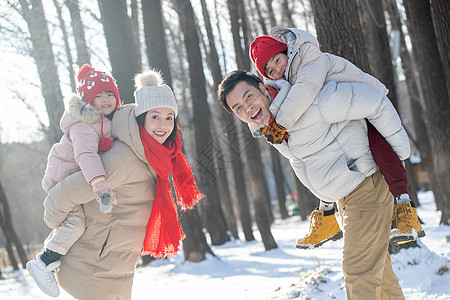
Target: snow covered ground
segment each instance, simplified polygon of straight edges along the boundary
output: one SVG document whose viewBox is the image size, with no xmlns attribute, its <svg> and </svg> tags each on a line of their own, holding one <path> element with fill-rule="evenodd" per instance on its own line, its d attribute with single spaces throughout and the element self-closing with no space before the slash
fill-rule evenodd
<svg viewBox="0 0 450 300">
<path fill-rule="evenodd" d="M 296 216 L 277 223 L 271 227 L 279 248 L 266 252 L 259 237 L 255 231 L 256 241 L 248 243 L 241 241 L 233 241 L 212 249 L 217 257 L 209 256 L 205 261 L 198 263 L 183 262 L 182 252 L 172 260 L 153 261 L 149 266 L 137 268 L 132 293 L 132 300 L 148 299 L 169 300 L 237 299 L 345 299 L 344 281 L 341 266 L 341 253 L 342 241 L 330 242 L 315 250 L 300 250 L 295 248 L 295 241 L 301 233 L 308 232 L 309 221 L 301 222 Z M 392 256 L 393 266 L 404 292 L 406 299 L 426 300 L 431 299 L 450 299 L 450 244 L 447 240 L 450 235 L 450 226 L 439 226 L 440 213 L 435 211 L 435 203 L 431 192 L 419 194 L 421 206 L 418 210 L 420 218 L 425 222 L 424 228 L 427 235 L 419 242 L 420 248 L 404 249 Z M 26 271 L 18 271 L 2 270 L 6 280 L 0 280 L 0 299 L 53 299 L 40 291 Z M 63 291 L 58 299 L 73 299 Z"/>
</svg>

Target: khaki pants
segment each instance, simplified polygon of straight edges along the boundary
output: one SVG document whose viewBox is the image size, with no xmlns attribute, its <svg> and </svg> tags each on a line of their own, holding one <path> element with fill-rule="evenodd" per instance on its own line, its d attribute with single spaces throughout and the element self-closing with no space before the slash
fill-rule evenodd
<svg viewBox="0 0 450 300">
<path fill-rule="evenodd" d="M 347 298 L 352 300 L 359 299 L 367 300 L 374 299 L 404 299 L 402 291 L 392 267 L 388 248 L 393 208 L 393 197 L 380 171 L 365 179 L 351 194 L 350 194 L 337 202 L 342 221 L 342 226 L 344 234 L 343 259 L 343 269 Z"/>
<path fill-rule="evenodd" d="M 81 205 L 77 205 L 68 215 L 64 221 L 58 229 L 54 229 L 49 235 L 44 243 L 44 247 L 49 249 L 62 255 L 66 255 L 69 249 L 81 236 L 85 230 L 85 216 L 83 208 Z"/>
</svg>

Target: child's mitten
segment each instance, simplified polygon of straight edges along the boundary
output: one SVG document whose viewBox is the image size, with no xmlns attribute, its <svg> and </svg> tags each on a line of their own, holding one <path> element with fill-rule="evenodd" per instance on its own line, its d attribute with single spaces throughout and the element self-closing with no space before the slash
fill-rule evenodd
<svg viewBox="0 0 450 300">
<path fill-rule="evenodd" d="M 106 214 L 110 212 L 111 212 L 113 204 L 117 204 L 117 201 L 112 192 L 112 190 L 111 186 L 108 181 L 104 180 L 97 182 L 93 185 L 93 189 L 96 199 L 99 204 L 99 208 L 101 212 Z"/>
<path fill-rule="evenodd" d="M 285 138 L 286 133 L 286 129 L 282 126 L 278 124 L 275 120 L 271 121 L 267 126 L 260 129 L 261 134 L 266 138 L 269 143 L 274 144 L 281 144 Z"/>
</svg>

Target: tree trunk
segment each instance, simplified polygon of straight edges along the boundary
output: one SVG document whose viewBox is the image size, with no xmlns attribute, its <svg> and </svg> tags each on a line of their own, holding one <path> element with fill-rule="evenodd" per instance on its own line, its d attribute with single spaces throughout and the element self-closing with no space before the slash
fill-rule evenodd
<svg viewBox="0 0 450 300">
<path fill-rule="evenodd" d="M 265 19 L 262 15 L 262 14 L 258 0 L 254 0 L 254 4 L 255 8 L 254 9 L 256 10 L 258 17 L 258 22 L 261 28 L 261 30 L 263 35 L 267 35 L 268 33 L 267 28 L 265 23 Z"/>
<path fill-rule="evenodd" d="M 137 70 L 142 70 L 142 60 L 140 44 L 139 18 L 138 5 L 137 0 L 131 0 L 130 2 L 131 14 L 131 20 L 130 20 L 132 35 L 135 47 L 134 46 L 135 52 L 135 58 L 136 66 Z"/>
<path fill-rule="evenodd" d="M 224 72 L 226 73 L 227 67 L 227 58 L 225 48 L 224 41 L 221 28 L 220 22 L 220 18 L 218 17 L 216 17 L 216 29 L 218 33 L 218 38 L 220 43 L 220 47 L 222 54 L 222 63 Z M 214 0 L 214 5 L 215 15 L 218 16 L 219 16 L 217 1 L 218 0 Z"/>
<path fill-rule="evenodd" d="M 430 3 L 427 1 L 404 1 L 407 18 L 407 25 L 411 40 L 412 47 L 420 79 L 426 105 L 426 114 L 428 118 L 429 132 L 432 148 L 432 155 L 437 183 L 436 184 L 437 190 L 433 190 L 436 202 L 439 202 L 442 213 L 440 222 L 444 224 L 449 224 L 450 216 L 450 144 L 449 140 L 450 132 L 450 122 L 448 117 L 450 114 L 449 95 L 447 91 L 444 72 L 441 61 L 431 15 Z"/>
<path fill-rule="evenodd" d="M 150 67 L 154 68 L 161 71 L 168 85 L 172 87 L 172 79 L 170 69 L 170 64 L 168 59 L 165 38 L 163 23 L 163 18 L 160 0 L 141 0 L 144 25 L 144 29 L 146 46 L 146 52 Z"/>
<path fill-rule="evenodd" d="M 242 59 L 248 67 L 247 70 L 250 70 L 250 66 L 251 64 L 248 53 L 249 53 L 249 48 L 252 38 L 249 28 L 247 20 L 249 19 L 247 15 L 245 5 L 237 5 L 238 9 L 238 13 L 240 20 L 240 27 L 242 34 L 242 40 L 244 47 L 243 51 L 246 55 Z M 260 176 L 258 177 L 254 177 L 255 180 L 261 181 L 258 185 L 264 186 L 266 190 L 263 191 L 263 195 L 267 195 L 265 198 L 265 205 L 270 222 L 272 224 L 274 220 L 270 198 L 270 195 L 268 187 L 268 183 L 265 177 Z M 244 130 L 243 134 L 244 140 L 248 139 L 252 140 L 253 138 L 249 130 L 245 127 L 241 126 Z M 249 151 L 259 151 L 260 154 L 261 152 L 258 142 L 256 145 L 250 146 L 255 148 Z M 258 165 L 263 166 L 261 159 L 260 158 L 255 161 Z M 256 157 L 252 155 L 251 159 L 256 159 Z M 264 168 L 261 168 L 261 172 L 265 172 L 264 171 Z M 260 173 L 261 174 L 265 173 Z"/>
<path fill-rule="evenodd" d="M 272 4 L 272 0 L 265 0 L 270 23 L 270 27 L 273 27 L 277 25 L 277 22 L 275 18 L 274 11 Z"/>
<path fill-rule="evenodd" d="M 319 204 L 319 199 L 314 196 L 300 181 L 297 177 L 294 172 L 295 183 L 297 191 L 297 200 L 299 208 L 299 214 L 302 220 L 307 220 L 308 216 L 312 213 L 311 212 L 317 208 Z"/>
<path fill-rule="evenodd" d="M 291 8 L 290 10 L 289 5 L 289 1 L 287 0 L 282 0 L 281 4 L 282 10 L 282 23 L 286 24 L 288 28 L 294 28 L 296 27 L 293 21 Z"/>
<path fill-rule="evenodd" d="M 228 144 L 228 148 L 235 181 L 235 186 L 241 224 L 244 235 L 246 241 L 251 241 L 255 240 L 252 227 L 252 220 L 250 210 L 250 202 L 247 193 L 247 181 L 244 174 L 243 164 L 240 151 L 238 145 L 240 144 L 239 125 L 236 125 L 235 119 L 230 114 L 222 113 L 221 115 L 225 117 L 223 123 L 227 124 L 221 132 L 221 135 L 224 141 Z"/>
<path fill-rule="evenodd" d="M 252 195 L 255 212 L 255 220 L 263 241 L 266 251 L 278 247 L 270 230 L 270 225 L 273 219 L 271 215 L 271 210 L 267 207 L 270 202 L 267 182 L 265 177 L 262 163 L 260 157 L 260 150 L 258 144 L 251 134 L 247 127 L 241 124 L 239 132 L 242 134 L 241 145 L 236 151 L 244 150 L 246 155 L 252 190 Z M 248 56 L 242 47 L 239 20 L 245 23 L 245 15 L 242 15 L 242 10 L 239 9 L 239 5 L 236 0 L 228 0 L 227 3 L 230 15 L 231 23 L 231 28 L 237 64 L 239 69 L 250 70 L 250 62 Z M 246 32 L 243 29 L 244 41 Z"/>
<path fill-rule="evenodd" d="M 243 164 L 241 155 L 241 151 L 232 151 L 239 142 L 238 128 L 236 125 L 234 115 L 223 112 L 219 114 L 220 122 L 224 128 L 220 132 L 219 137 L 228 147 L 231 163 L 233 174 L 238 206 L 239 216 L 241 225 L 244 235 L 246 241 L 252 241 L 255 239 L 253 235 L 252 222 L 250 211 L 250 206 L 247 191 L 247 186 L 244 174 Z M 226 58 L 224 45 L 220 26 L 217 18 L 216 26 L 219 33 L 219 38 L 223 55 L 223 61 L 222 65 L 226 71 Z M 217 81 L 220 82 L 222 78 L 222 71 L 218 77 L 219 72 L 215 69 L 211 69 L 215 86 L 218 87 Z M 217 1 L 215 1 L 215 14 L 218 15 L 217 5 Z M 212 65 L 220 69 L 220 63 L 215 64 Z"/>
<path fill-rule="evenodd" d="M 359 2 L 361 6 L 361 10 L 363 18 L 362 25 L 365 44 L 367 48 L 367 54 L 369 62 L 371 74 L 384 83 L 390 92 L 388 96 L 396 109 L 398 110 L 398 105 L 394 75 L 392 64 L 392 59 L 387 32 L 386 25 L 382 3 L 378 1 L 370 1 L 364 0 Z"/>
<path fill-rule="evenodd" d="M 361 25 L 358 5 L 356 0 L 312 0 L 310 1 L 314 17 L 315 26 L 316 24 L 317 37 L 320 43 L 320 47 L 323 52 L 328 52 L 345 58 L 353 63 L 367 73 L 370 67 L 366 53 L 366 49 L 364 41 L 364 37 Z"/>
<path fill-rule="evenodd" d="M 67 66 L 69 73 L 71 88 L 72 92 L 76 92 L 75 74 L 73 66 L 73 59 L 70 48 L 68 38 L 66 27 L 62 14 L 62 10 L 57 0 L 53 0 L 54 5 L 56 9 L 60 26 L 61 32 L 62 30 L 64 44 L 68 62 L 68 66 Z"/>
<path fill-rule="evenodd" d="M 447 0 L 432 0 L 432 13 L 435 31 L 437 36 L 437 42 L 439 50 L 440 56 L 444 71 L 446 83 L 447 83 L 447 92 L 450 96 L 450 55 L 449 57 L 450 49 L 450 22 L 449 24 L 450 16 L 450 2 Z"/>
<path fill-rule="evenodd" d="M 274 175 L 274 179 L 276 184 L 277 197 L 280 214 L 281 218 L 285 219 L 289 217 L 286 207 L 286 197 L 284 185 L 285 178 L 282 169 L 280 160 L 279 153 L 273 146 L 269 146 L 269 150 L 271 154 L 272 162 L 272 170 Z"/>
<path fill-rule="evenodd" d="M 220 135 L 214 135 L 220 152 L 218 156 L 217 163 L 219 169 L 218 180 L 222 203 L 228 226 L 229 229 L 235 239 L 239 239 L 239 236 L 237 228 L 237 221 L 234 213 L 232 200 L 231 198 L 230 185 L 228 181 L 227 170 L 225 164 L 227 160 L 223 159 L 227 156 L 223 152 L 224 146 L 224 140 L 219 140 Z M 222 75 L 217 51 L 211 25 L 209 14 L 205 0 L 201 0 L 202 12 L 206 30 L 209 49 L 209 52 L 205 49 L 207 53 L 207 63 L 213 78 L 213 95 L 217 95 L 217 88 L 221 81 Z M 220 131 L 216 128 L 215 132 L 221 132 L 228 124 L 224 123 L 224 118 L 218 117 L 219 121 Z M 218 103 L 215 101 L 212 107 L 216 111 L 216 115 L 220 116 L 224 115 L 220 110 Z"/>
<path fill-rule="evenodd" d="M 98 0 L 101 15 L 101 19 L 103 26 L 111 64 L 113 75 L 117 82 L 120 95 L 125 103 L 134 103 L 134 76 L 139 70 L 136 63 L 136 58 L 129 54 L 135 53 L 135 47 L 132 35 L 130 21 L 123 0 Z"/>
<path fill-rule="evenodd" d="M 360 2 L 363 19 L 362 25 L 365 38 L 365 43 L 369 51 L 367 51 L 370 67 L 371 74 L 373 75 L 386 85 L 390 92 L 388 96 L 390 100 L 393 104 L 397 111 L 399 111 L 399 102 L 396 91 L 397 90 L 395 77 L 393 75 L 398 73 L 395 71 L 392 63 L 392 59 L 383 7 L 382 2 L 376 1 L 370 1 L 364 0 Z M 413 202 L 418 202 L 417 191 L 416 189 L 409 189 L 410 196 Z M 407 173 L 410 186 L 415 187 L 416 185 L 415 179 L 411 172 Z"/>
<path fill-rule="evenodd" d="M 396 2 L 393 0 L 386 0 L 385 2 L 386 8 L 390 17 L 390 21 L 392 28 L 400 33 L 400 54 L 403 70 L 405 75 L 408 92 L 411 104 L 411 109 L 414 122 L 414 130 L 416 134 L 417 145 L 419 149 L 422 161 L 426 170 L 431 178 L 435 178 L 433 162 L 432 158 L 430 140 L 427 131 L 427 126 L 423 117 L 423 107 L 415 73 L 412 60 L 406 44 L 404 33 L 402 29 L 402 25 Z M 433 186 L 436 182 L 435 179 L 431 179 L 431 183 Z"/>
<path fill-rule="evenodd" d="M 211 241 L 213 245 L 219 245 L 223 244 L 230 239 L 227 233 L 227 226 L 221 209 L 219 196 L 215 183 L 217 176 L 214 166 L 214 160 L 216 156 L 216 151 L 210 129 L 210 112 L 207 101 L 206 84 L 206 80 L 203 71 L 203 66 L 199 44 L 200 44 L 196 28 L 195 21 L 194 12 L 190 1 L 176 0 L 179 17 L 179 21 L 183 34 L 189 67 L 190 81 L 190 89 L 194 108 L 193 121 L 195 128 L 196 154 L 197 165 L 202 169 L 200 173 L 198 182 L 202 192 L 209 198 L 201 203 L 202 215 L 206 222 L 206 227 L 211 237 Z"/>
<path fill-rule="evenodd" d="M 201 218 L 196 207 L 192 210 L 188 210 L 180 214 L 180 223 L 185 234 L 186 234 L 186 238 L 183 241 L 183 249 L 185 260 L 192 262 L 199 262 L 204 260 L 206 253 L 214 254 L 208 244 L 207 244 L 205 236 L 202 230 L 202 223 Z"/>
<path fill-rule="evenodd" d="M 15 246 L 17 252 L 20 260 L 22 264 L 22 268 L 25 268 L 26 264 L 28 260 L 27 258 L 21 242 L 15 231 L 8 202 L 3 188 L 0 182 L 0 226 L 3 231 L 6 238 L 6 243 L 8 255 L 15 271 L 18 269 L 17 263 L 12 246 Z"/>
<path fill-rule="evenodd" d="M 77 63 L 80 68 L 84 64 L 90 64 L 90 55 L 86 45 L 86 41 L 84 31 L 83 23 L 81 19 L 80 13 L 79 4 L 78 0 L 66 0 L 65 2 L 67 7 L 69 10 L 71 17 L 71 24 L 75 40 L 77 52 Z"/>
<path fill-rule="evenodd" d="M 13 268 L 13 270 L 19 270 L 18 262 L 17 261 L 13 248 L 13 244 L 10 238 L 7 230 L 3 228 L 3 225 L 2 228 L 4 232 L 6 240 L 5 249 L 6 247 L 6 252 L 7 252 L 10 263 Z"/>
<path fill-rule="evenodd" d="M 60 119 L 64 110 L 61 91 L 53 52 L 43 8 L 41 0 L 19 0 L 22 10 L 22 15 L 28 26 L 33 47 L 32 51 L 32 55 L 36 63 L 41 83 L 41 90 L 45 103 L 49 119 L 49 126 L 46 134 L 47 138 L 51 144 L 58 142 L 62 134 L 59 125 Z"/>
</svg>

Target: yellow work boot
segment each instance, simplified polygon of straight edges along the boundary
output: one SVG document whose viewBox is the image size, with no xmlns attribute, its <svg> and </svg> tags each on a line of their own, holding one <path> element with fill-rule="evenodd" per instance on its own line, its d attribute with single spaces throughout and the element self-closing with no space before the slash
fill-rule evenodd
<svg viewBox="0 0 450 300">
<path fill-rule="evenodd" d="M 323 211 L 315 210 L 311 213 L 310 218 L 310 228 L 308 233 L 305 237 L 298 239 L 296 247 L 302 249 L 310 249 L 318 247 L 330 240 L 338 240 L 342 238 L 343 234 L 336 220 L 335 214 L 335 210 L 333 209 L 329 211 Z"/>
<path fill-rule="evenodd" d="M 414 241 L 418 238 L 425 236 L 425 233 L 419 221 L 416 210 L 410 201 L 404 203 L 400 203 L 394 206 L 393 219 L 395 219 L 395 227 L 391 230 L 390 241 L 393 245 L 406 243 Z"/>
</svg>

